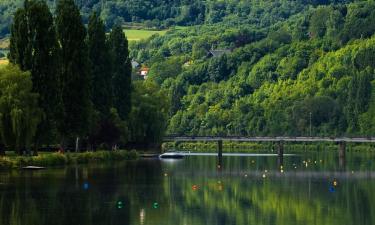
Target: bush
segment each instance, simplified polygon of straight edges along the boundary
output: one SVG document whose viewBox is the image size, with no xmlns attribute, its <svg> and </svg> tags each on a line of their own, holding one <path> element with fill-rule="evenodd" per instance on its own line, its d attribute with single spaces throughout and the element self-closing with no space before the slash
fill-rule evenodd
<svg viewBox="0 0 375 225">
<path fill-rule="evenodd" d="M 68 161 L 66 156 L 62 154 L 58 153 L 54 153 L 52 154 L 45 154 L 37 156 L 29 157 L 19 156 L 21 157 L 16 157 L 14 161 L 17 166 L 19 167 L 26 166 L 59 166 L 66 165 Z"/>
<path fill-rule="evenodd" d="M 131 159 L 135 159 L 138 157 L 138 153 L 134 150 L 130 151 L 130 152 L 122 150 L 120 151 L 108 151 L 88 152 L 75 154 L 71 156 L 75 161 L 75 162 L 80 164 L 83 163 L 99 162 L 112 161 L 117 161 Z"/>
<path fill-rule="evenodd" d="M 10 169 L 15 167 L 15 165 L 14 161 L 13 161 L 6 157 L 2 157 L 1 159 L 0 157 L 0 169 Z"/>
</svg>

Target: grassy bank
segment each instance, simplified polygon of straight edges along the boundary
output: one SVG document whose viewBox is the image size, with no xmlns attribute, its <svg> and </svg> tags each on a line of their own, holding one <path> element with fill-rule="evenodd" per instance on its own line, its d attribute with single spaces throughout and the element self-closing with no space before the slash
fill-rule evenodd
<svg viewBox="0 0 375 225">
<path fill-rule="evenodd" d="M 28 156 L 6 156 L 0 158 L 0 169 L 5 169 L 20 168 L 26 166 L 39 166 L 48 167 L 70 165 L 75 164 L 100 163 L 117 161 L 134 159 L 138 158 L 138 153 L 134 150 L 130 151 L 99 151 L 95 152 L 75 153 L 65 153 L 67 154 L 55 153 L 41 154 L 38 156 L 26 157 Z"/>
<path fill-rule="evenodd" d="M 267 152 L 274 151 L 277 149 L 276 144 L 270 143 L 264 143 L 242 142 L 223 142 L 223 152 Z M 169 142 L 163 144 L 164 151 L 171 150 L 193 151 L 196 152 L 217 152 L 217 142 Z M 334 151 L 338 150 L 338 145 L 331 143 L 313 143 L 315 144 L 307 143 L 284 143 L 284 151 L 288 152 L 313 151 Z M 347 144 L 347 151 L 371 151 L 375 152 L 375 146 L 370 144 Z"/>
</svg>

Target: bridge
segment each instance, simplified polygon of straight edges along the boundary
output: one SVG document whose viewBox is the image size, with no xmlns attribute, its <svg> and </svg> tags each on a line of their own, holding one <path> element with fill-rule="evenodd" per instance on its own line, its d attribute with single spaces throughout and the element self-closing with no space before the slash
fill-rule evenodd
<svg viewBox="0 0 375 225">
<path fill-rule="evenodd" d="M 338 143 L 342 142 L 361 143 L 375 143 L 375 137 L 358 137 L 354 138 L 346 137 L 286 137 L 282 136 L 278 137 L 251 137 L 229 136 L 167 136 L 163 138 L 163 142 L 180 141 L 186 142 L 203 141 L 228 141 L 251 142 L 281 142 L 279 141 L 286 142 L 331 142 Z"/>
<path fill-rule="evenodd" d="M 222 158 L 222 145 L 223 141 L 238 142 L 272 142 L 277 143 L 277 152 L 279 157 L 283 158 L 284 150 L 283 143 L 288 142 L 326 142 L 337 143 L 339 147 L 339 157 L 345 159 L 346 143 L 375 143 L 375 137 L 357 137 L 353 138 L 347 137 L 286 137 L 282 136 L 278 137 L 251 137 L 229 136 L 167 136 L 163 138 L 164 143 L 165 142 L 218 142 L 218 154 L 219 158 Z"/>
</svg>

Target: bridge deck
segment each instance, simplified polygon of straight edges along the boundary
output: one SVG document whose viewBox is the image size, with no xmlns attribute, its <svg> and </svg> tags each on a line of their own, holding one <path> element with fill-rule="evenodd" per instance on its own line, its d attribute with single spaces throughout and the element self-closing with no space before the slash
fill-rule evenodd
<svg viewBox="0 0 375 225">
<path fill-rule="evenodd" d="M 364 143 L 375 143 L 375 137 L 363 138 L 356 138 L 340 137 L 336 138 L 322 137 L 214 137 L 210 136 L 204 137 L 200 136 L 194 137 L 183 136 L 179 137 L 166 137 L 162 140 L 165 142 L 176 141 L 190 142 L 195 141 L 229 141 L 252 142 L 277 142 L 281 141 L 286 142 L 334 142 L 336 143 L 341 142 Z"/>
</svg>

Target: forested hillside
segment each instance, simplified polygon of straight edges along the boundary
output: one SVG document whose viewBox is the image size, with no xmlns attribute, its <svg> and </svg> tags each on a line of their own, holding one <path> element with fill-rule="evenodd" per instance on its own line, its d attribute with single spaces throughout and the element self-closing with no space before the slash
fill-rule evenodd
<svg viewBox="0 0 375 225">
<path fill-rule="evenodd" d="M 155 36 L 149 40 L 133 44 L 131 53 L 134 58 L 151 66 L 149 75 L 165 89 L 169 91 L 172 102 L 168 132 L 172 134 L 209 135 L 345 135 L 375 135 L 375 100 L 372 91 L 374 86 L 375 50 L 375 1 L 360 1 L 351 3 L 337 2 L 327 5 L 302 4 L 297 1 L 279 1 L 248 1 L 249 7 L 243 7 L 243 0 L 233 9 L 229 1 L 225 2 L 225 12 L 232 11 L 214 23 L 195 26 L 188 29 L 171 32 L 161 37 Z M 208 52 L 213 49 L 222 50 L 221 54 L 210 57 Z"/>
</svg>

